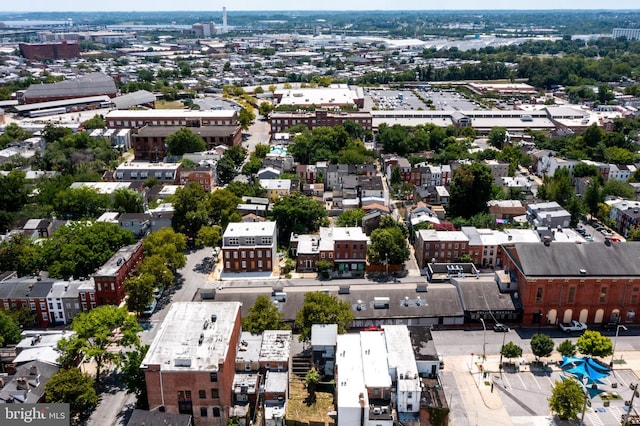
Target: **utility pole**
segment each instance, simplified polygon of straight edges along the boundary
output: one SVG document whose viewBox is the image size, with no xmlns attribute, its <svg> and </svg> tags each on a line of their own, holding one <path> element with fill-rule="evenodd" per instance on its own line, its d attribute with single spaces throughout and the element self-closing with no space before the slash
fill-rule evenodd
<svg viewBox="0 0 640 426">
<path fill-rule="evenodd" d="M 624 426 L 628 425 L 629 417 L 633 408 L 633 402 L 636 395 L 638 384 L 631 384 L 629 388 L 633 390 L 633 393 L 628 406 L 628 410 L 626 414 L 622 423 L 623 426 Z M 625 404 L 626 406 L 626 401 Z"/>
</svg>

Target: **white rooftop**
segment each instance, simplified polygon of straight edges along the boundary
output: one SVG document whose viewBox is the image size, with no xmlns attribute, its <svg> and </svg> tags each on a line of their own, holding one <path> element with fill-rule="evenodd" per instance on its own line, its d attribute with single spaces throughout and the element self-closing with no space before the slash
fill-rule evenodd
<svg viewBox="0 0 640 426">
<path fill-rule="evenodd" d="M 266 221 L 264 222 L 251 222 L 229 223 L 224 233 L 224 237 L 259 236 L 271 236 L 274 234 L 276 227 L 276 222 L 272 221 Z"/>
<path fill-rule="evenodd" d="M 338 367 L 337 400 L 338 410 L 352 408 L 361 406 L 359 396 L 362 392 L 364 398 L 365 406 L 368 406 L 368 396 L 363 374 L 363 362 L 361 352 L 361 343 L 360 334 L 344 334 L 337 337 L 337 346 L 336 363 Z"/>
<path fill-rule="evenodd" d="M 338 331 L 337 324 L 313 324 L 311 330 L 311 343 L 312 347 L 319 346 L 335 346 L 337 341 Z"/>
<path fill-rule="evenodd" d="M 172 118 L 178 116 L 182 117 L 207 118 L 226 118 L 231 117 L 237 112 L 233 109 L 225 110 L 204 110 L 170 109 L 153 109 L 151 110 L 113 110 L 108 113 L 107 118 L 128 118 L 145 117 Z"/>
<path fill-rule="evenodd" d="M 142 368 L 151 365 L 159 365 L 162 371 L 217 371 L 220 365 L 225 360 L 235 325 L 239 317 L 241 304 L 237 302 L 175 302 L 171 306 L 163 322 L 142 363 Z"/>
<path fill-rule="evenodd" d="M 266 361 L 275 362 L 279 361 L 284 362 L 288 361 L 290 354 L 290 349 L 292 336 L 292 332 L 289 330 L 265 330 L 263 334 L 259 357 L 259 361 Z"/>
<path fill-rule="evenodd" d="M 375 331 L 360 332 L 361 344 L 361 350 L 364 376 L 364 380 L 367 388 L 382 388 L 391 387 L 391 377 L 389 373 L 389 368 L 387 356 L 387 351 L 385 350 L 385 341 L 384 332 Z"/>
</svg>

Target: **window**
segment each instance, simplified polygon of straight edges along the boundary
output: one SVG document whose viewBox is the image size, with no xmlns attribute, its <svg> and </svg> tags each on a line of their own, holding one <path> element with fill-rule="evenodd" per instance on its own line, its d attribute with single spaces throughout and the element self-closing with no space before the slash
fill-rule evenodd
<svg viewBox="0 0 640 426">
<path fill-rule="evenodd" d="M 211 372 L 210 375 L 210 381 L 213 382 L 217 382 L 218 378 L 217 372 Z"/>
<path fill-rule="evenodd" d="M 246 269 L 246 261 L 243 260 L 241 263 L 242 267 L 241 265 L 242 269 Z"/>
<path fill-rule="evenodd" d="M 570 304 L 574 303 L 575 299 L 575 292 L 576 288 L 574 287 L 570 287 L 569 290 L 568 299 L 568 303 Z"/>
<path fill-rule="evenodd" d="M 215 388 L 212 388 L 210 391 L 212 400 L 213 399 L 215 399 L 219 398 L 219 389 Z"/>
<path fill-rule="evenodd" d="M 234 252 L 233 253 L 233 258 L 236 259 L 238 258 L 238 252 L 236 251 Z"/>
<path fill-rule="evenodd" d="M 206 391 L 204 390 L 199 390 L 199 398 L 202 399 L 206 399 Z"/>
<path fill-rule="evenodd" d="M 254 251 L 250 251 L 249 254 L 250 254 L 250 258 L 253 259 L 255 255 Z"/>
<path fill-rule="evenodd" d="M 191 391 L 178 391 L 178 401 L 191 401 Z"/>
<path fill-rule="evenodd" d="M 207 407 L 200 407 L 200 416 L 203 417 L 207 417 Z"/>
<path fill-rule="evenodd" d="M 230 258 L 230 252 L 226 251 L 225 252 L 225 258 L 228 259 Z"/>
<path fill-rule="evenodd" d="M 407 397 L 407 399 L 412 399 L 412 392 L 408 392 Z"/>
<path fill-rule="evenodd" d="M 219 407 L 213 407 L 213 417 L 220 417 L 221 413 L 221 411 Z"/>
<path fill-rule="evenodd" d="M 542 303 L 543 292 L 543 288 L 542 287 L 538 287 L 537 289 L 536 298 L 536 303 Z"/>
<path fill-rule="evenodd" d="M 54 308 L 53 302 L 49 302 L 49 309 L 51 310 L 55 309 Z"/>
<path fill-rule="evenodd" d="M 272 237 L 262 237 L 261 241 L 263 245 L 268 245 L 272 244 Z"/>
<path fill-rule="evenodd" d="M 245 244 L 248 245 L 255 245 L 255 237 L 246 237 L 245 240 Z"/>
<path fill-rule="evenodd" d="M 599 300 L 601 304 L 606 302 L 607 288 L 608 287 L 602 287 L 601 289 L 600 298 Z"/>
<path fill-rule="evenodd" d="M 242 251 L 241 254 L 241 258 L 245 259 L 246 257 L 246 251 Z"/>
<path fill-rule="evenodd" d="M 631 302 L 632 304 L 636 304 L 638 301 L 638 295 L 632 295 L 631 298 Z"/>
<path fill-rule="evenodd" d="M 228 239 L 228 244 L 231 245 L 239 245 L 239 238 L 235 237 L 232 237 Z"/>
<path fill-rule="evenodd" d="M 258 260 L 258 268 L 262 268 L 263 267 L 263 263 L 262 260 Z"/>
<path fill-rule="evenodd" d="M 226 269 L 230 269 L 230 262 L 228 261 L 226 261 L 225 269 L 226 267 Z"/>
<path fill-rule="evenodd" d="M 267 250 L 266 251 L 266 257 L 269 258 L 271 257 L 271 251 Z"/>
</svg>

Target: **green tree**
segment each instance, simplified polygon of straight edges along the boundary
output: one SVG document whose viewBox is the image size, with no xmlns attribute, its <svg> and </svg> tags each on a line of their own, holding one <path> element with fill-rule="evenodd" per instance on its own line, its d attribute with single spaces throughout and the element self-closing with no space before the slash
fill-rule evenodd
<svg viewBox="0 0 640 426">
<path fill-rule="evenodd" d="M 14 320 L 11 316 L 3 311 L 0 311 L 0 347 L 10 344 L 14 344 L 19 342 L 22 339 L 20 326 L 18 322 Z"/>
<path fill-rule="evenodd" d="M 450 195 L 450 212 L 452 216 L 460 216 L 468 219 L 478 213 L 486 211 L 487 203 L 491 198 L 493 179 L 491 170 L 487 165 L 480 163 L 475 163 L 463 166 L 455 172 L 449 191 Z"/>
<path fill-rule="evenodd" d="M 142 213 L 144 210 L 142 195 L 134 190 L 127 188 L 119 188 L 114 191 L 113 196 L 114 197 L 113 204 L 113 209 L 121 213 Z"/>
<path fill-rule="evenodd" d="M 268 296 L 261 295 L 256 298 L 254 305 L 250 307 L 248 315 L 242 318 L 242 327 L 244 331 L 247 331 L 253 334 L 261 334 L 266 330 L 287 330 L 290 328 L 285 324 L 283 314 Z"/>
<path fill-rule="evenodd" d="M 390 264 L 397 265 L 402 264 L 409 259 L 410 253 L 406 242 L 406 238 L 402 231 L 399 227 L 393 227 L 389 228 L 380 228 L 376 229 L 371 233 L 370 240 L 371 242 L 367 249 L 367 256 L 371 264 L 383 264 L 388 261 Z"/>
<path fill-rule="evenodd" d="M 521 356 L 522 356 L 522 348 L 511 341 L 501 347 L 501 349 L 500 354 L 504 357 L 510 360 L 513 358 L 517 358 Z"/>
<path fill-rule="evenodd" d="M 246 108 L 242 107 L 238 115 L 238 121 L 242 130 L 247 131 L 250 126 L 255 119 L 255 114 L 252 110 L 252 108 Z"/>
<path fill-rule="evenodd" d="M 583 201 L 586 209 L 590 215 L 595 216 L 598 211 L 598 204 L 604 202 L 604 194 L 597 179 L 592 178 L 589 183 L 585 189 L 583 197 Z"/>
<path fill-rule="evenodd" d="M 266 118 L 268 118 L 269 114 L 274 110 L 274 106 L 269 102 L 264 101 L 260 103 L 258 107 L 258 111 L 260 115 Z"/>
<path fill-rule="evenodd" d="M 300 332 L 299 341 L 308 341 L 311 337 L 311 327 L 315 324 L 338 324 L 338 334 L 343 334 L 347 332 L 347 328 L 354 318 L 351 306 L 346 302 L 339 299 L 335 296 L 320 292 L 306 292 L 303 305 L 297 313 L 295 323 Z"/>
<path fill-rule="evenodd" d="M 200 228 L 196 237 L 196 246 L 201 247 L 214 247 L 219 246 L 222 240 L 222 228 L 216 225 L 214 226 L 204 226 Z"/>
<path fill-rule="evenodd" d="M 561 420 L 578 419 L 578 413 L 580 413 L 585 402 L 584 400 L 586 397 L 581 385 L 574 378 L 568 378 L 562 381 L 556 381 L 552 389 L 552 395 L 548 398 L 550 410 L 556 413 Z"/>
<path fill-rule="evenodd" d="M 209 195 L 204 190 L 202 186 L 195 182 L 191 182 L 185 187 L 177 189 L 173 199 L 174 213 L 172 217 L 172 226 L 175 231 L 183 234 L 190 238 L 195 239 L 200 228 L 211 224 L 209 202 Z"/>
<path fill-rule="evenodd" d="M 145 309 L 153 300 L 153 292 L 156 285 L 155 276 L 148 273 L 130 277 L 124 282 L 124 287 L 128 297 L 126 301 L 128 310 L 135 313 L 139 317 Z"/>
<path fill-rule="evenodd" d="M 134 316 L 130 315 L 126 309 L 110 305 L 104 305 L 78 315 L 72 320 L 71 329 L 76 333 L 68 338 L 63 338 L 59 343 L 59 348 L 66 352 L 70 349 L 74 352 L 71 357 L 82 355 L 88 359 L 93 359 L 96 363 L 96 381 L 100 381 L 100 376 L 103 366 L 108 362 L 119 364 L 123 357 L 122 352 L 112 350 L 118 347 L 124 349 L 139 344 L 138 332 L 142 331 Z"/>
<path fill-rule="evenodd" d="M 364 209 L 351 209 L 343 211 L 335 220 L 336 226 L 343 227 L 352 227 L 362 225 L 362 221 L 365 214 Z"/>
<path fill-rule="evenodd" d="M 633 188 L 628 184 L 624 182 L 613 179 L 609 179 L 604 185 L 603 190 L 604 196 L 608 195 L 617 196 L 628 199 L 635 199 L 635 192 Z"/>
<path fill-rule="evenodd" d="M 128 393 L 134 394 L 137 398 L 136 407 L 142 409 L 149 409 L 148 405 L 146 385 L 144 370 L 140 368 L 140 367 L 149 348 L 149 345 L 138 345 L 135 349 L 125 353 L 121 369 L 122 373 L 121 380 L 125 385 Z"/>
<path fill-rule="evenodd" d="M 458 263 L 474 263 L 473 258 L 468 253 L 464 253 L 460 255 L 457 260 Z"/>
<path fill-rule="evenodd" d="M 229 157 L 225 156 L 219 160 L 216 167 L 216 171 L 219 184 L 224 185 L 230 183 L 238 174 L 236 166 L 232 160 Z"/>
<path fill-rule="evenodd" d="M 38 252 L 38 247 L 31 238 L 23 234 L 15 234 L 0 243 L 0 271 L 16 271 L 19 277 L 27 275 L 34 274 L 38 272 L 39 257 Z"/>
<path fill-rule="evenodd" d="M 67 369 L 62 369 L 52 375 L 45 385 L 45 393 L 46 401 L 50 403 L 70 403 L 70 414 L 72 418 L 88 411 L 97 405 L 99 398 L 95 389 L 93 380 L 87 375 L 81 372 L 76 368 L 71 368 Z"/>
<path fill-rule="evenodd" d="M 575 355 L 577 351 L 576 345 L 570 340 L 567 339 L 558 345 L 557 350 L 562 356 L 570 357 Z"/>
<path fill-rule="evenodd" d="M 241 170 L 242 174 L 250 177 L 251 176 L 257 173 L 262 167 L 262 160 L 259 158 L 252 158 L 247 162 L 245 163 Z"/>
<path fill-rule="evenodd" d="M 146 255 L 138 267 L 138 272 L 142 275 L 150 275 L 154 277 L 155 288 L 156 287 L 164 289 L 174 284 L 175 277 L 173 273 L 166 264 L 166 260 L 163 255 L 158 254 Z"/>
<path fill-rule="evenodd" d="M 390 181 L 391 185 L 398 185 L 402 183 L 402 176 L 401 171 L 399 166 L 395 166 L 392 170 Z"/>
<path fill-rule="evenodd" d="M 251 153 L 252 158 L 257 158 L 264 159 L 270 151 L 270 145 L 261 143 L 259 143 L 254 147 L 254 151 Z"/>
<path fill-rule="evenodd" d="M 99 115 L 94 115 L 94 117 L 83 122 L 83 128 L 87 130 L 92 129 L 102 129 L 106 128 L 106 122 L 103 116 Z"/>
<path fill-rule="evenodd" d="M 605 357 L 611 355 L 613 350 L 613 345 L 611 339 L 601 334 L 600 332 L 592 330 L 587 330 L 576 340 L 576 346 L 579 352 L 586 356 Z"/>
<path fill-rule="evenodd" d="M 305 384 L 308 392 L 308 396 L 311 401 L 315 401 L 316 397 L 316 391 L 317 385 L 320 380 L 320 375 L 315 367 L 307 371 L 305 378 Z"/>
<path fill-rule="evenodd" d="M 50 238 L 43 240 L 39 249 L 40 269 L 48 270 L 50 277 L 66 279 L 72 277 L 88 277 L 98 268 L 106 262 L 117 250 L 126 245 L 134 243 L 134 239 L 131 232 L 120 228 L 118 224 L 103 222 L 74 222 L 56 230 Z"/>
<path fill-rule="evenodd" d="M 326 223 L 327 212 L 323 204 L 308 197 L 298 194 L 293 194 L 279 198 L 274 204 L 272 211 L 273 220 L 277 222 L 279 230 L 279 240 L 285 242 L 289 241 L 291 233 L 296 233 L 301 234 L 318 231 L 319 227 Z"/>
<path fill-rule="evenodd" d="M 184 127 L 178 130 L 167 137 L 166 142 L 168 149 L 171 154 L 180 156 L 186 153 L 199 152 L 206 150 L 206 145 L 203 139 L 197 134 L 188 128 Z"/>
<path fill-rule="evenodd" d="M 635 226 L 630 228 L 628 232 L 626 237 L 627 241 L 640 241 L 640 226 Z"/>
<path fill-rule="evenodd" d="M 144 251 L 146 256 L 158 255 L 164 258 L 166 266 L 173 272 L 186 265 L 186 258 L 185 254 L 186 246 L 186 239 L 185 235 L 176 232 L 170 228 L 164 228 L 150 234 L 143 242 Z"/>
<path fill-rule="evenodd" d="M 493 146 L 501 150 L 503 149 L 505 144 L 507 140 L 507 129 L 503 127 L 493 127 L 490 131 L 488 135 L 488 142 Z"/>
<path fill-rule="evenodd" d="M 536 333 L 532 337 L 530 341 L 532 352 L 536 357 L 537 359 L 549 357 L 552 353 L 554 348 L 554 342 L 548 335 Z"/>
<path fill-rule="evenodd" d="M 12 170 L 5 176 L 0 174 L 0 209 L 13 212 L 19 211 L 27 203 L 28 197 L 28 192 L 26 184 L 26 172 L 19 170 Z"/>
<path fill-rule="evenodd" d="M 241 220 L 241 216 L 236 208 L 241 201 L 241 199 L 231 192 L 225 189 L 220 189 L 209 195 L 209 210 L 212 223 L 219 225 L 223 230 L 231 222 L 238 222 Z"/>
<path fill-rule="evenodd" d="M 107 210 L 110 204 L 109 195 L 101 194 L 95 189 L 83 186 L 78 188 L 68 188 L 59 192 L 53 202 L 53 207 L 58 217 L 75 220 L 82 219 L 93 219 L 97 218 Z"/>
<path fill-rule="evenodd" d="M 237 145 L 233 145 L 226 150 L 223 157 L 227 157 L 232 160 L 235 166 L 238 167 L 243 163 L 246 157 L 247 151 L 244 147 Z"/>
</svg>

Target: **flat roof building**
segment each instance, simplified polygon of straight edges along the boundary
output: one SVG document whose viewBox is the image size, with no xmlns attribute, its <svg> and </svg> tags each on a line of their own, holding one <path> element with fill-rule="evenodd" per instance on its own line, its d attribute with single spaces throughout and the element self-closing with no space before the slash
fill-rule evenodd
<svg viewBox="0 0 640 426">
<path fill-rule="evenodd" d="M 210 425 L 227 426 L 232 399 L 235 371 L 235 362 L 241 329 L 240 302 L 177 302 L 172 304 L 162 324 L 141 365 L 146 379 L 149 407 L 164 407 L 166 412 L 193 415 L 196 426 Z"/>
</svg>

